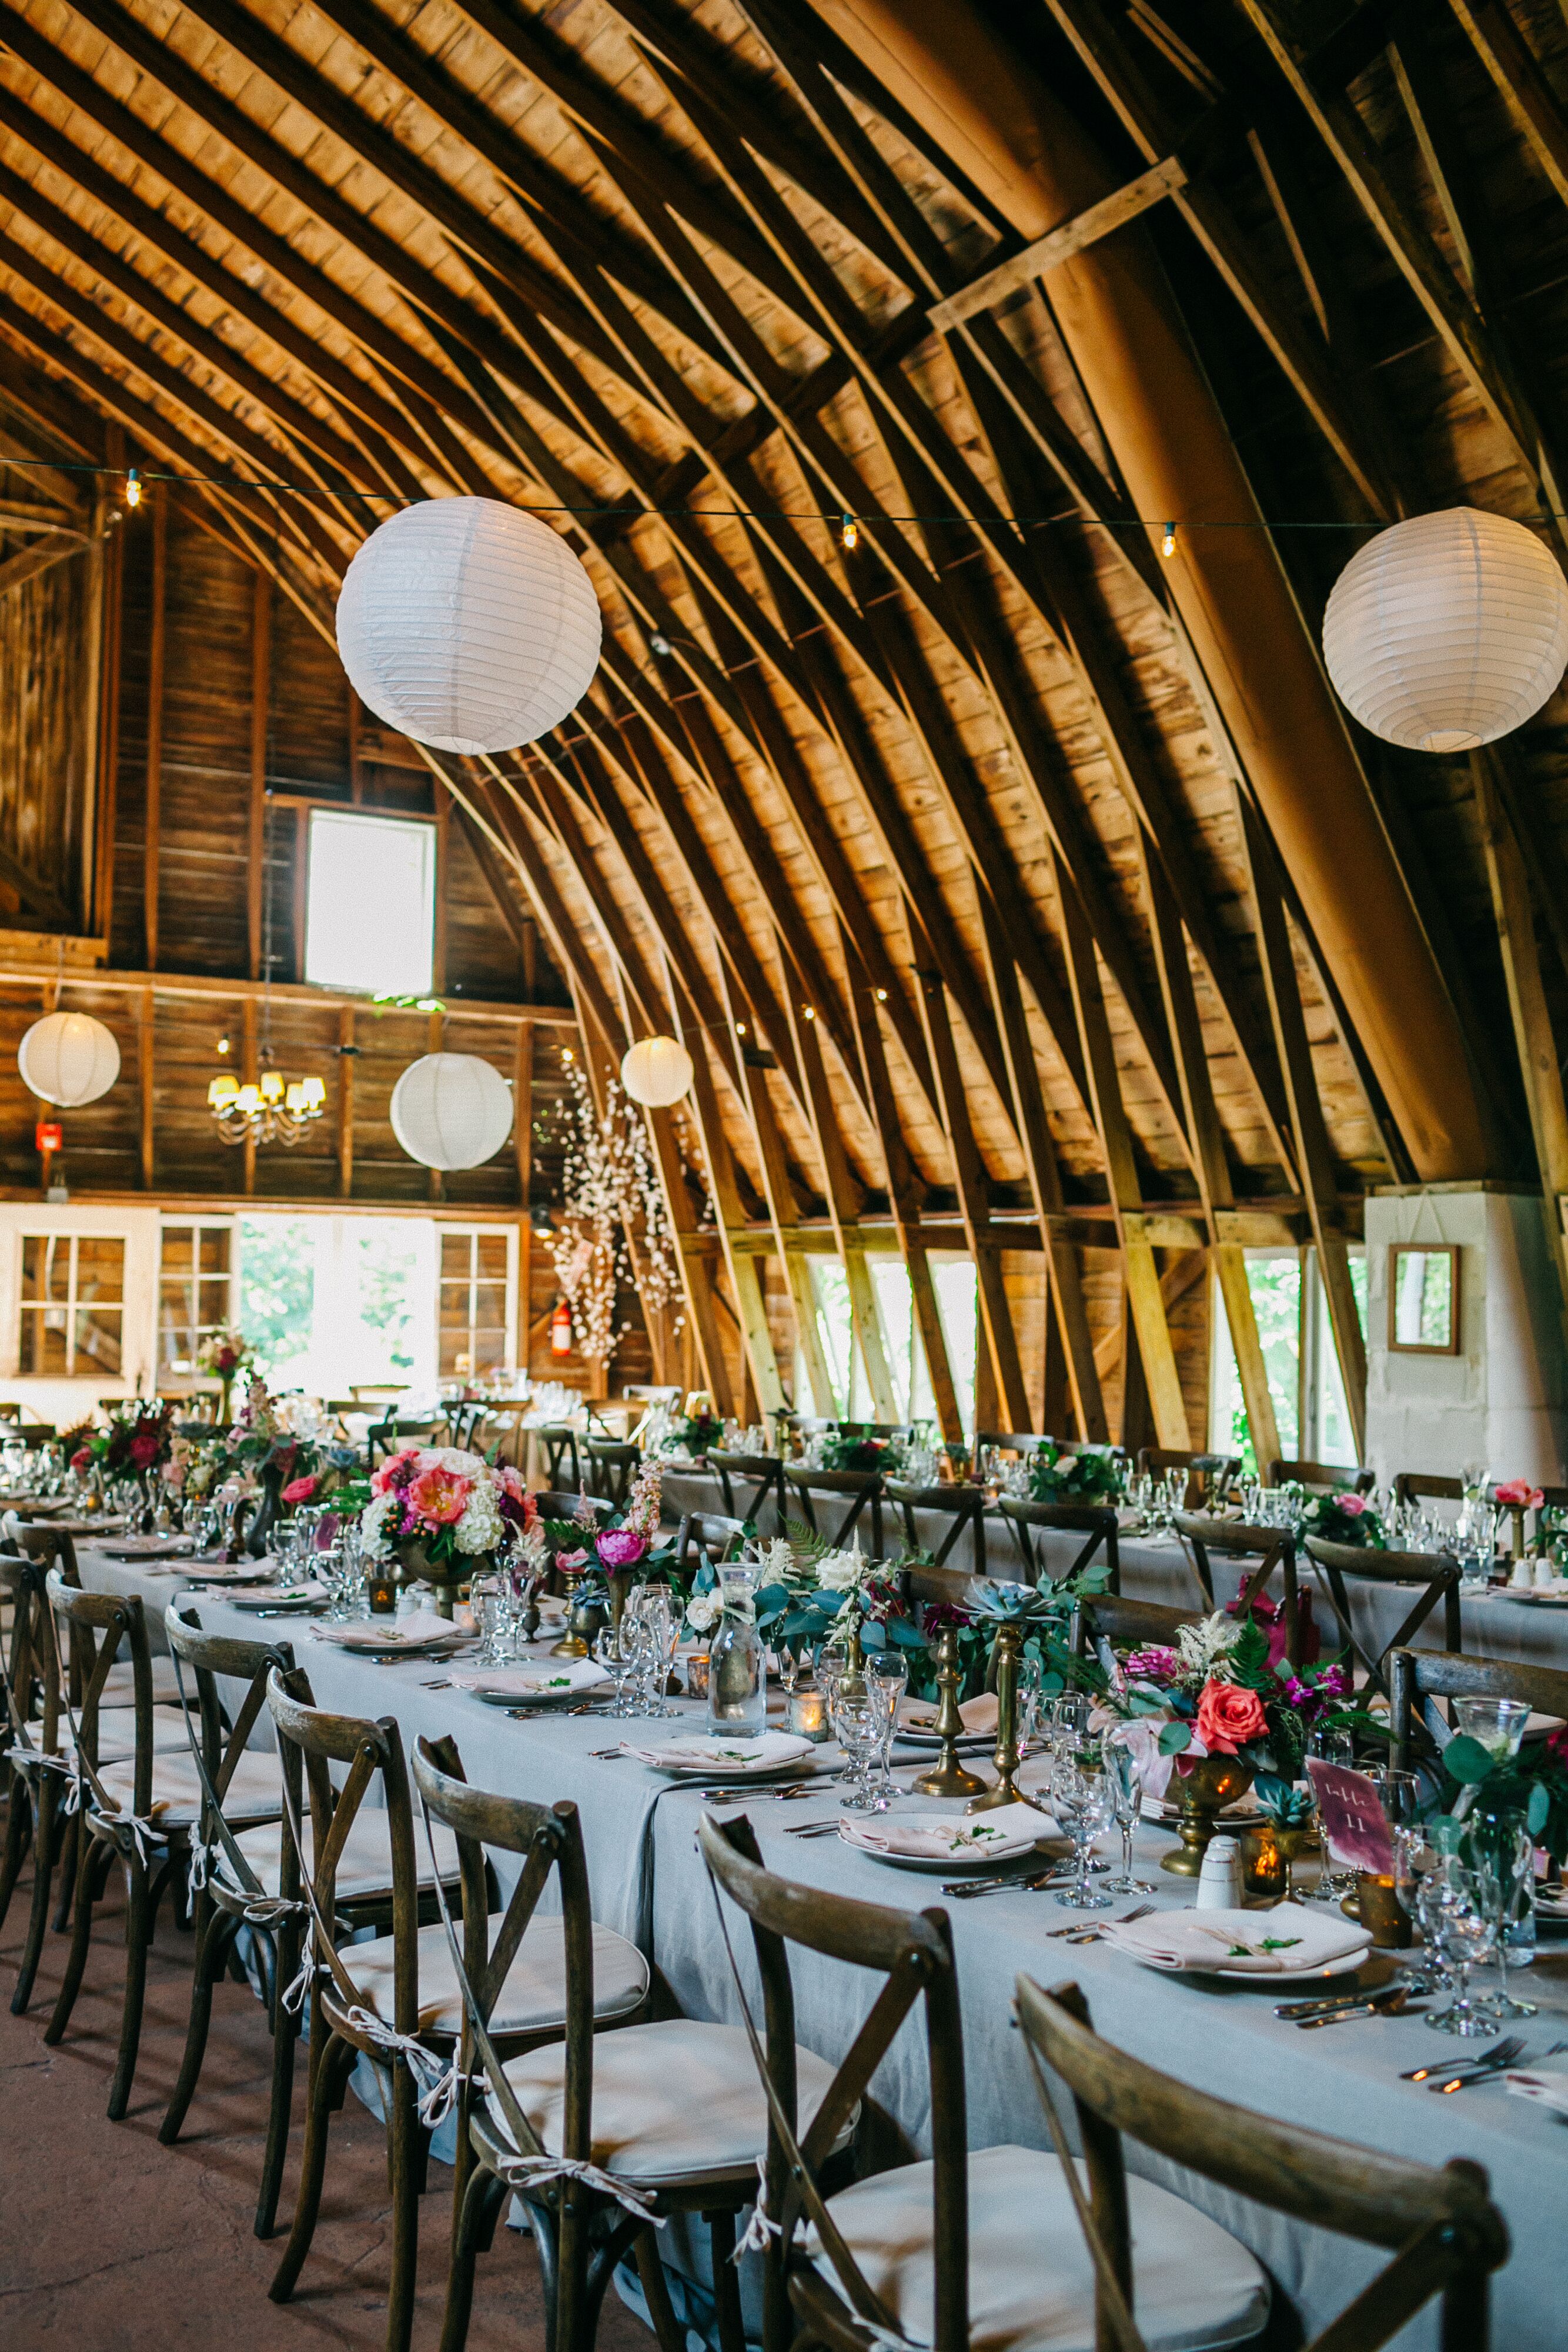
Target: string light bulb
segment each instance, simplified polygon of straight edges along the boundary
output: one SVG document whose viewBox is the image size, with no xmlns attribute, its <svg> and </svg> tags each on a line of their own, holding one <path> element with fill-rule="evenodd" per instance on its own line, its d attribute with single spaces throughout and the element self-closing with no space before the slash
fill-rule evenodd
<svg viewBox="0 0 1568 2352">
<path fill-rule="evenodd" d="M 747 1034 L 747 1024 L 743 1022 L 737 1022 L 736 1025 L 737 1035 L 744 1037 Z"/>
<path fill-rule="evenodd" d="M 809 1021 L 815 1021 L 815 1008 L 809 1004 L 802 1007 L 803 1017 Z"/>
<path fill-rule="evenodd" d="M 130 509 L 134 509 L 139 506 L 141 495 L 141 486 L 137 469 L 133 467 L 128 470 L 126 481 L 126 503 Z"/>
<path fill-rule="evenodd" d="M 1176 524 L 1174 520 L 1167 520 L 1166 524 L 1162 542 L 1161 551 L 1164 558 L 1168 559 L 1174 554 L 1176 548 Z"/>
<path fill-rule="evenodd" d="M 561 1050 L 561 1060 L 565 1063 L 571 1063 L 575 1058 L 573 1050 L 569 1047 Z"/>
<path fill-rule="evenodd" d="M 841 518 L 841 542 L 844 551 L 852 553 L 858 546 L 859 537 L 858 522 L 852 513 L 845 511 Z"/>
<path fill-rule="evenodd" d="M 878 1003 L 884 1003 L 888 1000 L 886 988 L 879 987 L 874 991 L 875 998 Z"/>
</svg>

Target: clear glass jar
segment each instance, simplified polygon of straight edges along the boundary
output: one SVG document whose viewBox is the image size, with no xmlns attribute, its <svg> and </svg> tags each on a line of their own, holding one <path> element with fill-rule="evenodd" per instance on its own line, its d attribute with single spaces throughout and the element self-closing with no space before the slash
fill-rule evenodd
<svg viewBox="0 0 1568 2352">
<path fill-rule="evenodd" d="M 755 1620 L 753 1574 L 741 1563 L 731 1563 L 719 1569 L 722 1612 L 710 1638 L 707 1704 L 708 1730 L 732 1737 L 760 1737 L 766 1727 L 766 1684 L 762 1644 Z"/>
</svg>

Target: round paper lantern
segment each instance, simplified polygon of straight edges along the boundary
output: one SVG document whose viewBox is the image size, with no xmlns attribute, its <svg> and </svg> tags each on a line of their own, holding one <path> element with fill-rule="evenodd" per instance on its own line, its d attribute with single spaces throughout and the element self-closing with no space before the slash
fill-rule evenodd
<svg viewBox="0 0 1568 2352">
<path fill-rule="evenodd" d="M 474 1055 L 440 1053 L 420 1058 L 402 1072 L 392 1091 L 390 1117 L 396 1140 L 409 1156 L 425 1166 L 448 1171 L 476 1167 L 491 1159 L 506 1141 L 512 1126 L 513 1106 L 509 1085 L 489 1063 Z"/>
<path fill-rule="evenodd" d="M 691 1085 L 695 1068 L 688 1050 L 673 1037 L 657 1036 L 633 1044 L 623 1058 L 621 1069 L 622 1083 L 630 1099 L 644 1107 L 666 1108 L 684 1098 Z"/>
<path fill-rule="evenodd" d="M 361 700 L 391 726 L 432 748 L 469 755 L 513 750 L 549 731 L 581 700 L 598 665 L 601 629 L 598 602 L 589 576 L 564 540 L 538 518 L 497 500 L 473 497 L 431 499 L 403 509 L 378 528 L 356 553 L 342 583 L 336 614 L 339 654 Z"/>
<path fill-rule="evenodd" d="M 56 1012 L 31 1024 L 20 1041 L 16 1063 L 25 1084 L 35 1096 L 61 1108 L 80 1108 L 99 1098 L 110 1089 L 120 1075 L 120 1055 L 113 1034 L 99 1021 L 78 1012 Z"/>
<path fill-rule="evenodd" d="M 1331 680 L 1346 707 L 1372 733 L 1396 744 L 1437 753 L 1463 752 L 1511 732 L 1541 708 L 1555 688 L 1568 662 L 1568 589 L 1558 563 L 1536 535 L 1519 522 L 1470 508 L 1456 508 L 1413 518 L 1382 531 L 1353 557 L 1334 585 L 1324 615 L 1323 651 Z"/>
</svg>

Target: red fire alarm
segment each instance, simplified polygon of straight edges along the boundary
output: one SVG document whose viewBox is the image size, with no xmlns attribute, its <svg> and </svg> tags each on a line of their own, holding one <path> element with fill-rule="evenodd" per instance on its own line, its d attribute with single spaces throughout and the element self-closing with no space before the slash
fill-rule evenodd
<svg viewBox="0 0 1568 2352">
<path fill-rule="evenodd" d="M 570 1307 L 563 1296 L 558 1299 L 550 1322 L 550 1345 L 552 1355 L 566 1356 L 571 1352 L 573 1338 Z"/>
<path fill-rule="evenodd" d="M 36 1149 L 41 1154 L 47 1155 L 63 1149 L 63 1129 L 57 1121 L 40 1121 L 36 1125 L 35 1137 Z"/>
</svg>

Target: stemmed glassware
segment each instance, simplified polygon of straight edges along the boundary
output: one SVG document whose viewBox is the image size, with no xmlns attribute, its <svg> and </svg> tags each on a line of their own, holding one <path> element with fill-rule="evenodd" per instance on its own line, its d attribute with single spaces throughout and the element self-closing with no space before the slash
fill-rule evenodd
<svg viewBox="0 0 1568 2352">
<path fill-rule="evenodd" d="M 1109 1895 L 1155 1891 L 1149 1883 L 1139 1881 L 1133 1874 L 1133 1843 L 1141 1811 L 1142 1787 L 1133 1752 L 1123 1742 L 1108 1740 L 1103 1744 L 1103 1774 L 1109 1787 L 1114 1818 L 1122 1838 L 1122 1874 L 1104 1880 L 1103 1891 Z"/>
<path fill-rule="evenodd" d="M 873 1781 L 872 1772 L 882 1746 L 887 1712 L 884 1701 L 865 1685 L 856 1688 L 841 1676 L 834 1683 L 831 1709 L 834 1731 L 847 1760 L 849 1793 L 839 1801 L 847 1811 L 873 1812 L 888 1810 L 888 1794 Z"/>
<path fill-rule="evenodd" d="M 863 1670 L 868 1695 L 881 1706 L 881 1728 L 876 1757 L 877 1775 L 876 1786 L 885 1801 L 897 1792 L 891 1773 L 891 1750 L 897 1726 L 898 1708 L 908 1688 L 908 1662 L 901 1652 L 887 1650 L 868 1655 Z"/>
<path fill-rule="evenodd" d="M 627 1697 L 627 1684 L 636 1670 L 637 1661 L 635 1652 L 630 1643 L 622 1638 L 625 1628 L 604 1626 L 595 1637 L 594 1659 L 612 1676 L 612 1693 L 609 1703 L 602 1711 L 612 1718 L 626 1718 L 637 1711 Z"/>
<path fill-rule="evenodd" d="M 1322 1850 L 1322 1866 L 1316 1885 L 1301 1890 L 1297 1900 L 1336 1905 L 1356 1886 L 1358 1874 L 1354 1869 L 1334 1869 L 1325 1834 Z M 1349 1769 L 1354 1767 L 1354 1742 L 1348 1731 L 1321 1728 L 1312 1735 L 1311 1752 L 1322 1761 Z"/>
<path fill-rule="evenodd" d="M 1110 1907 L 1112 1896 L 1091 1885 L 1089 1858 L 1093 1841 L 1111 1823 L 1113 1803 L 1111 1784 L 1106 1772 L 1088 1772 L 1078 1763 L 1059 1763 L 1052 1775 L 1050 1796 L 1051 1810 L 1072 1845 L 1077 1874 L 1071 1884 L 1056 1895 L 1057 1903 L 1079 1910 L 1097 1910 Z"/>
<path fill-rule="evenodd" d="M 1475 1864 L 1495 1927 L 1493 1954 L 1498 1972 L 1497 1990 L 1482 1997 L 1479 2006 L 1485 2014 L 1503 2021 L 1536 2015 L 1537 2004 L 1513 1997 L 1509 1988 L 1510 1933 L 1533 1902 L 1534 1867 L 1533 1843 L 1527 1830 L 1520 1825 L 1499 1824 Z"/>
<path fill-rule="evenodd" d="M 1496 2017 L 1484 2012 L 1470 1998 L 1470 1970 L 1490 1957 L 1497 1932 L 1497 1912 L 1484 1874 L 1448 1855 L 1422 1882 L 1420 1906 L 1424 1937 L 1435 1950 L 1454 1991 L 1448 2008 L 1427 2013 L 1426 2023 L 1431 2029 L 1464 2038 L 1490 2037 L 1500 2031 Z"/>
<path fill-rule="evenodd" d="M 672 1626 L 669 1588 L 662 1585 L 647 1584 L 635 1588 L 628 1597 L 622 1629 L 629 1627 L 637 1669 L 638 1693 L 634 1709 L 639 1715 L 656 1719 L 669 1718 L 679 1712 L 666 1702 L 663 1691 L 679 1637 L 679 1619 Z"/>
</svg>

